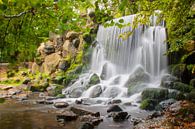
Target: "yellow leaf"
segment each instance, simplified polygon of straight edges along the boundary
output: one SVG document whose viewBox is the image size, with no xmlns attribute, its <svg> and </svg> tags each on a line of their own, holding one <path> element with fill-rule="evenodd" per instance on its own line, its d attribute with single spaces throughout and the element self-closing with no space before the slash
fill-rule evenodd
<svg viewBox="0 0 195 129">
<path fill-rule="evenodd" d="M 4 1 L 0 0 L 0 4 L 3 4 L 3 2 Z"/>
</svg>

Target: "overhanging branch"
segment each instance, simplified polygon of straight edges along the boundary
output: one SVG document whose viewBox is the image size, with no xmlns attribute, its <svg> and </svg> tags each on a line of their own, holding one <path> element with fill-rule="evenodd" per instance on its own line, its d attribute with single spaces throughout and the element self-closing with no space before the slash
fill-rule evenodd
<svg viewBox="0 0 195 129">
<path fill-rule="evenodd" d="M 1 15 L 5 18 L 16 18 L 20 17 L 25 14 L 30 13 L 34 14 L 34 10 L 32 9 L 30 10 L 28 10 L 15 15 Z"/>
</svg>

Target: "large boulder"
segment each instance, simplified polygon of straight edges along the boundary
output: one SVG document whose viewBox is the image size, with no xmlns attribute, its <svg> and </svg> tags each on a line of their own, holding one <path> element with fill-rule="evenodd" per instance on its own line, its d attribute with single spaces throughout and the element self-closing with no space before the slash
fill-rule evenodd
<svg viewBox="0 0 195 129">
<path fill-rule="evenodd" d="M 88 88 L 89 87 L 93 85 L 97 85 L 96 84 L 100 83 L 100 79 L 98 75 L 94 73 L 90 78 L 90 80 L 88 84 Z"/>
<path fill-rule="evenodd" d="M 102 95 L 104 96 L 102 97 L 113 98 L 114 98 L 118 96 L 122 91 L 119 87 L 115 86 L 111 87 L 112 86 L 108 87 L 107 87 Z"/>
<path fill-rule="evenodd" d="M 132 92 L 130 91 L 133 91 L 133 93 L 138 92 L 140 92 L 135 89 L 139 89 L 141 88 L 136 88 L 136 86 L 138 86 L 144 83 L 148 83 L 150 80 L 150 76 L 146 73 L 142 67 L 138 67 L 135 71 L 134 69 L 134 72 L 130 75 L 128 80 L 125 85 L 128 89 L 128 91 L 129 93 L 127 94 L 131 95 Z"/>
<path fill-rule="evenodd" d="M 53 71 L 54 73 L 61 59 L 61 56 L 57 53 L 53 53 L 45 57 L 44 63 L 42 64 L 43 70 L 46 74 L 51 74 Z"/>
<path fill-rule="evenodd" d="M 85 90 L 84 87 L 75 87 L 71 89 L 70 89 L 67 94 L 70 98 L 79 98 Z"/>
<path fill-rule="evenodd" d="M 190 72 L 187 68 L 187 65 L 185 64 L 178 64 L 171 67 L 171 74 L 175 76 L 179 79 L 184 83 L 189 83 L 189 82 L 191 78 L 191 70 Z"/>
<path fill-rule="evenodd" d="M 108 113 L 113 112 L 119 112 L 123 111 L 121 107 L 117 105 L 113 105 L 111 106 L 107 109 L 107 111 Z"/>
<path fill-rule="evenodd" d="M 174 84 L 171 88 L 170 86 L 170 89 L 175 89 L 182 92 L 190 92 L 192 89 L 192 87 L 188 85 L 181 82 L 174 82 Z"/>
<path fill-rule="evenodd" d="M 149 99 L 153 99 L 158 101 L 159 102 L 164 100 L 168 98 L 168 95 L 169 93 L 167 89 L 157 88 L 146 88 L 142 93 L 142 100 Z"/>
<path fill-rule="evenodd" d="M 91 87 L 93 88 L 90 95 L 90 98 L 94 98 L 99 97 L 102 92 L 102 90 L 101 85 L 96 85 L 98 86 Z"/>
<path fill-rule="evenodd" d="M 117 122 L 123 121 L 127 119 L 128 117 L 128 113 L 126 112 L 121 112 L 123 111 L 119 112 L 112 112 L 111 115 L 114 121 Z"/>
</svg>

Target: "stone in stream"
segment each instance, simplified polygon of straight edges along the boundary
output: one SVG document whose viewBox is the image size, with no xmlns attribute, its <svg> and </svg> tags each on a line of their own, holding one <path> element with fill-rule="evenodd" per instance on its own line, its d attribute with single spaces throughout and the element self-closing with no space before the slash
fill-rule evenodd
<svg viewBox="0 0 195 129">
<path fill-rule="evenodd" d="M 45 104 L 45 99 L 39 99 L 41 100 L 36 100 L 36 103 L 39 104 Z"/>
<path fill-rule="evenodd" d="M 100 113 L 99 112 L 95 112 L 91 111 L 78 107 L 71 107 L 70 110 L 74 112 L 76 114 L 80 116 L 87 115 L 95 116 L 96 117 L 100 117 Z"/>
<path fill-rule="evenodd" d="M 107 110 L 108 113 L 113 112 L 119 112 L 124 111 L 117 105 L 114 105 L 110 106 Z"/>
<path fill-rule="evenodd" d="M 118 104 L 122 102 L 120 99 L 115 99 L 111 100 L 108 104 Z"/>
<path fill-rule="evenodd" d="M 128 113 L 126 112 L 121 112 L 123 111 L 119 112 L 111 112 L 111 116 L 115 122 L 118 122 L 123 121 L 127 119 L 128 119 Z"/>
<path fill-rule="evenodd" d="M 90 115 L 83 115 L 85 116 L 81 116 L 80 119 L 81 122 L 88 122 L 92 124 L 94 126 L 100 125 L 98 124 L 103 121 L 103 119 L 99 117 L 95 117 Z"/>
<path fill-rule="evenodd" d="M 77 119 L 78 117 L 76 114 L 71 111 L 64 111 L 61 113 L 56 115 L 57 120 L 59 120 L 63 119 L 65 121 L 63 122 L 68 121 L 72 121 Z"/>
<path fill-rule="evenodd" d="M 56 102 L 55 104 L 54 102 L 54 107 L 59 108 L 65 108 L 69 106 L 69 104 L 65 102 Z"/>
<path fill-rule="evenodd" d="M 82 104 L 83 100 L 82 99 L 80 100 L 75 100 L 75 104 Z"/>
<path fill-rule="evenodd" d="M 94 129 L 94 126 L 90 123 L 86 122 L 82 124 L 79 129 Z"/>
<path fill-rule="evenodd" d="M 8 90 L 8 95 L 12 95 L 11 96 L 18 94 L 22 92 L 21 90 L 16 88 L 13 88 Z"/>
</svg>

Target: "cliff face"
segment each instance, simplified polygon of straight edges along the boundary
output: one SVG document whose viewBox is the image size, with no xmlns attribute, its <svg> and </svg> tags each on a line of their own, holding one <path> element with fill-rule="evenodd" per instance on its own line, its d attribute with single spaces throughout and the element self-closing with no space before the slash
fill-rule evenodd
<svg viewBox="0 0 195 129">
<path fill-rule="evenodd" d="M 80 53 L 82 53 L 83 44 L 83 40 L 81 35 L 79 33 L 71 31 L 70 31 L 65 34 L 61 36 L 53 34 L 51 34 L 50 38 L 47 42 L 41 43 L 37 50 L 37 57 L 36 57 L 32 66 L 32 73 L 41 72 L 45 73 L 46 74 L 50 74 L 55 73 L 55 72 L 60 70 L 65 71 L 69 68 L 73 62 L 76 63 L 82 63 L 79 61 L 80 62 L 75 62 L 77 57 Z"/>
</svg>

